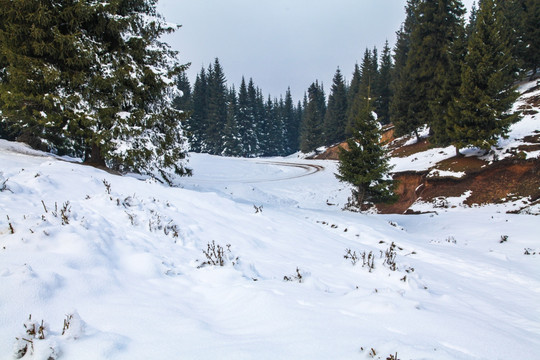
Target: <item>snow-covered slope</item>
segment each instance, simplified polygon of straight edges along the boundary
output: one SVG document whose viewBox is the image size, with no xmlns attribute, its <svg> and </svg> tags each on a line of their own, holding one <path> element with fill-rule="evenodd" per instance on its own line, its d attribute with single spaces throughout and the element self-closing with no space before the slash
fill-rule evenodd
<svg viewBox="0 0 540 360">
<path fill-rule="evenodd" d="M 524 82 L 517 90 L 521 95 L 513 106 L 512 111 L 522 110 L 525 108 L 529 108 L 535 111 L 522 113 L 521 120 L 510 127 L 506 138 L 500 138 L 496 147 L 488 154 L 484 156 L 484 151 L 476 148 L 468 148 L 459 150 L 466 156 L 476 156 L 491 162 L 504 159 L 516 155 L 517 152 L 522 152 L 523 159 L 534 159 L 540 157 L 540 151 L 536 150 L 529 151 L 519 148 L 531 144 L 525 140 L 527 136 L 537 135 L 540 131 L 540 109 L 536 106 L 530 106 L 531 99 L 540 96 L 540 82 L 536 81 Z M 423 152 L 410 155 L 406 157 L 395 157 L 390 160 L 391 165 L 394 166 L 392 172 L 415 171 L 431 170 L 437 163 L 455 156 L 456 152 L 454 145 L 444 148 L 433 148 Z M 429 133 L 429 128 L 424 128 L 420 136 L 427 137 Z M 416 138 L 412 138 L 404 145 L 408 145 L 416 143 Z"/>
<path fill-rule="evenodd" d="M 508 215 L 500 207 L 456 208 L 437 215 L 365 215 L 340 211 L 350 191 L 334 178 L 335 162 L 282 159 L 261 160 L 231 159 L 193 154 L 190 165 L 195 169 L 195 177 L 181 180 L 183 188 L 169 188 L 155 182 L 117 176 L 30 150 L 19 144 L 0 141 L 0 250 L 0 359 L 12 359 L 17 350 L 27 347 L 25 359 L 219 359 L 385 359 L 396 351 L 399 359 L 534 359 L 540 348 L 540 243 L 538 239 L 539 218 L 528 215 Z M 223 250 L 224 267 L 204 264 L 218 260 L 210 252 L 212 245 Z M 38 329 L 44 319 L 44 340 L 25 331 L 35 323 Z M 62 336 L 65 319 L 70 325 Z M 297 168 L 290 163 L 311 165 Z"/>
</svg>

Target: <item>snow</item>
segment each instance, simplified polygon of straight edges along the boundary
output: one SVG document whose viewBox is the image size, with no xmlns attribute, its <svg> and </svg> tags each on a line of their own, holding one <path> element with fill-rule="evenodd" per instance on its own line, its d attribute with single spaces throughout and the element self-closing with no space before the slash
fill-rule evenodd
<svg viewBox="0 0 540 360">
<path fill-rule="evenodd" d="M 393 165 L 392 172 L 417 171 L 423 171 L 431 168 L 441 161 L 455 156 L 456 152 L 454 146 L 450 146 L 445 148 L 435 148 L 420 153 L 416 153 L 406 157 L 400 158 L 395 157 L 391 158 L 389 162 L 392 167 Z"/>
<path fill-rule="evenodd" d="M 444 177 L 455 178 L 461 178 L 465 176 L 467 174 L 464 172 L 457 172 L 453 171 L 436 169 L 432 169 L 428 174 L 427 177 L 435 177 L 440 178 Z"/>
<path fill-rule="evenodd" d="M 17 349 L 33 341 L 24 359 L 204 359 L 368 359 L 372 348 L 381 360 L 397 352 L 399 359 L 534 359 L 540 348 L 540 277 L 538 236 L 539 216 L 506 214 L 518 205 L 514 203 L 471 208 L 458 205 L 469 195 L 447 200 L 448 205 L 425 215 L 368 215 L 341 211 L 351 190 L 335 179 L 336 163 L 331 161 L 311 161 L 298 158 L 240 159 L 191 154 L 190 163 L 195 176 L 181 180 L 181 188 L 169 188 L 155 181 L 116 175 L 32 150 L 20 144 L 0 140 L 0 178 L 6 187 L 0 196 L 0 359 L 12 359 Z M 204 253 L 212 243 L 224 249 L 225 267 L 203 265 L 208 259 Z M 344 257 L 346 250 L 375 255 L 373 271 Z M 455 151 L 441 148 L 421 155 L 414 163 L 424 166 Z M 26 333 L 24 325 L 45 320 L 45 340 Z M 380 256 L 391 248 L 394 242 L 396 272 Z M 62 335 L 65 319 L 71 319 L 69 328 Z M 426 210 L 434 204 L 414 204 Z"/>
</svg>

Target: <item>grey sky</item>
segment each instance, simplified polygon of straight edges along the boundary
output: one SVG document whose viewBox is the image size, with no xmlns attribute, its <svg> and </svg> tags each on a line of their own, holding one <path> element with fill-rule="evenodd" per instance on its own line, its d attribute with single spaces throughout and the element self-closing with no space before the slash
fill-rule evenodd
<svg viewBox="0 0 540 360">
<path fill-rule="evenodd" d="M 180 51 L 180 61 L 193 63 L 188 72 L 191 83 L 203 65 L 206 69 L 217 56 L 224 69 L 229 86 L 233 84 L 238 88 L 242 76 L 253 79 L 256 85 L 261 88 L 266 96 L 270 93 L 274 98 L 284 93 L 289 85 L 295 102 L 299 100 L 312 82 L 316 80 L 323 81 L 327 95 L 337 66 L 349 81 L 355 64 L 361 61 L 365 48 L 377 46 L 380 55 L 386 38 L 393 47 L 396 33 L 405 17 L 404 7 L 407 0 L 158 0 L 158 11 L 164 15 L 167 21 L 181 24 L 182 28 L 165 39 L 173 48 Z M 465 4 L 469 9 L 473 0 L 465 0 Z"/>
</svg>

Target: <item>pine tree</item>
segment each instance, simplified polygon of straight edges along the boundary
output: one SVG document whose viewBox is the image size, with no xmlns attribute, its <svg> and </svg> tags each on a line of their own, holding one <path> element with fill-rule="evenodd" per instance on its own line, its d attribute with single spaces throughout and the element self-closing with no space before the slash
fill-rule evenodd
<svg viewBox="0 0 540 360">
<path fill-rule="evenodd" d="M 227 118 L 227 122 L 225 128 L 223 132 L 223 149 L 220 155 L 227 156 L 241 156 L 242 152 L 242 149 L 240 141 L 241 138 L 239 130 L 237 121 L 238 107 L 238 103 L 235 88 L 234 90 L 234 86 L 229 92 L 228 101 Z"/>
<path fill-rule="evenodd" d="M 418 128 L 422 125 L 419 118 L 415 117 L 410 105 L 412 103 L 414 82 L 407 69 L 407 65 L 411 44 L 411 34 L 417 23 L 416 17 L 418 4 L 421 0 L 408 0 L 406 8 L 406 18 L 401 28 L 397 33 L 397 39 L 394 51 L 394 69 L 392 73 L 392 79 L 391 88 L 393 95 L 390 104 L 390 118 L 395 127 L 395 132 L 396 136 L 402 136 L 414 132 L 419 141 Z"/>
<path fill-rule="evenodd" d="M 213 65 L 208 68 L 208 122 L 205 129 L 206 147 L 202 150 L 212 154 L 219 154 L 223 151 L 222 132 L 227 122 L 227 96 L 228 92 L 224 73 L 218 58 L 216 58 Z"/>
<path fill-rule="evenodd" d="M 376 84 L 376 94 L 378 95 L 375 104 L 375 110 L 378 116 L 378 121 L 382 124 L 386 124 L 390 123 L 390 112 L 389 108 L 392 95 L 391 88 L 391 75 L 393 68 L 391 54 L 391 50 L 387 41 L 386 40 L 380 62 L 379 73 Z"/>
<path fill-rule="evenodd" d="M 411 35 L 411 47 L 408 55 L 406 69 L 412 81 L 412 94 L 408 112 L 414 117 L 417 124 L 429 124 L 433 135 L 431 141 L 440 145 L 446 145 L 449 141 L 447 134 L 446 117 L 450 100 L 458 91 L 457 87 L 451 85 L 459 75 L 451 64 L 451 50 L 459 36 L 463 23 L 464 7 L 460 0 L 436 0 L 420 2 L 416 10 L 416 24 L 413 28 Z"/>
<path fill-rule="evenodd" d="M 361 75 L 360 79 L 360 83 L 358 89 L 357 98 L 359 95 L 362 99 L 367 100 L 373 103 L 373 100 L 377 98 L 378 95 L 375 90 L 378 79 L 378 65 L 377 52 L 376 48 L 372 51 L 366 48 L 360 69 Z M 354 128 L 355 118 L 355 114 L 353 114 L 353 120 L 352 124 Z"/>
<path fill-rule="evenodd" d="M 326 102 L 323 88 L 317 81 L 309 87 L 307 104 L 303 115 L 304 115 L 302 126 L 300 150 L 305 153 L 313 151 L 324 144 L 323 135 L 323 125 L 326 108 Z"/>
<path fill-rule="evenodd" d="M 339 68 L 338 68 L 335 73 L 328 101 L 327 109 L 324 121 L 324 137 L 326 145 L 331 145 L 339 142 L 345 140 L 345 131 L 347 120 L 347 92 L 345 82 Z"/>
<path fill-rule="evenodd" d="M 79 155 L 82 149 L 69 141 L 64 130 L 70 121 L 76 121 L 85 115 L 78 111 L 79 104 L 83 102 L 82 86 L 89 75 L 87 69 L 91 64 L 91 56 L 92 50 L 78 33 L 84 24 L 88 8 L 87 4 L 70 1 L 41 2 L 34 0 L 9 1 L 3 0 L 0 3 L 0 60 L 2 64 L 0 88 L 0 101 L 2 113 L 2 122 L 5 133 L 12 139 L 16 138 L 42 150 Z"/>
<path fill-rule="evenodd" d="M 513 84 L 515 80 L 515 62 L 510 51 L 511 47 L 509 31 L 505 22 L 505 17 L 493 0 L 482 0 L 478 11 L 476 29 L 470 39 L 462 74 L 462 81 L 458 97 L 454 100 L 450 109 L 449 126 L 449 133 L 452 144 L 456 146 L 457 155 L 460 148 L 468 146 L 475 146 L 488 151 L 497 141 L 498 137 L 505 135 L 510 124 L 517 119 L 518 114 L 510 114 L 509 110 L 516 99 L 518 95 Z"/>
<path fill-rule="evenodd" d="M 249 155 L 253 157 L 262 155 L 262 147 L 263 139 L 259 136 L 268 136 L 268 126 L 266 117 L 267 117 L 264 97 L 262 92 L 260 88 L 256 87 L 255 106 L 254 121 L 255 135 L 255 144 L 254 151 Z"/>
<path fill-rule="evenodd" d="M 283 111 L 283 119 L 285 130 L 285 143 L 284 155 L 291 154 L 299 150 L 300 127 L 301 121 L 301 114 L 299 117 L 298 113 L 301 109 L 301 104 L 299 102 L 298 106 L 300 109 L 295 109 L 292 97 L 290 88 L 288 88 L 285 95 L 285 99 Z"/>
<path fill-rule="evenodd" d="M 265 133 L 266 137 L 262 154 L 264 156 L 276 156 L 283 153 L 283 121 L 279 109 L 280 109 L 280 105 L 277 99 L 272 100 L 269 95 L 265 107 L 265 115 L 266 131 Z"/>
<path fill-rule="evenodd" d="M 473 3 L 470 12 L 468 21 L 466 27 L 466 35 L 467 39 L 471 39 L 470 38 L 475 31 L 476 27 L 477 19 L 477 13 L 478 11 L 477 6 L 475 1 L 473 1 Z"/>
<path fill-rule="evenodd" d="M 269 95 L 268 98 L 263 104 L 263 109 L 257 107 L 257 116 L 256 120 L 257 138 L 258 139 L 257 146 L 257 152 L 252 155 L 259 156 L 268 156 L 271 152 L 271 143 L 272 141 L 270 132 L 271 124 L 274 120 L 274 112 L 272 99 Z M 257 100 L 259 100 L 259 96 L 263 96 L 257 90 Z"/>
<path fill-rule="evenodd" d="M 83 137 L 86 149 L 86 161 L 99 163 L 104 161 L 110 166 L 121 171 L 131 171 L 149 174 L 159 172 L 163 180 L 168 182 L 173 172 L 177 174 L 190 173 L 179 161 L 186 156 L 187 146 L 181 124 L 187 115 L 175 109 L 171 105 L 175 92 L 173 78 L 186 68 L 176 62 L 177 52 L 159 40 L 163 34 L 175 31 L 176 27 L 168 25 L 156 11 L 155 2 L 150 0 L 125 0 L 91 5 L 92 17 L 83 27 L 88 30 L 84 33 L 89 39 L 82 39 L 93 46 L 91 74 L 85 86 L 84 96 L 90 116 L 77 123 L 68 124 L 71 132 Z"/>
<path fill-rule="evenodd" d="M 524 0 L 524 9 L 521 28 L 522 28 L 522 38 L 524 45 L 522 55 L 522 59 L 525 69 L 533 71 L 530 77 L 531 81 L 535 76 L 540 65 L 540 3 L 536 0 Z"/>
<path fill-rule="evenodd" d="M 244 152 L 246 157 L 255 156 L 258 151 L 258 131 L 260 100 L 258 97 L 258 92 L 255 86 L 252 78 L 250 78 L 247 88 L 247 106 L 246 110 L 247 120 L 246 126 L 244 130 L 243 136 Z"/>
<path fill-rule="evenodd" d="M 45 143 L 50 150 L 84 157 L 86 162 L 111 167 L 120 171 L 131 171 L 158 177 L 170 183 L 173 172 L 180 175 L 189 173 L 181 161 L 186 156 L 187 146 L 180 123 L 186 115 L 171 106 L 174 89 L 171 80 L 185 69 L 175 61 L 176 53 L 158 39 L 163 35 L 176 29 L 165 23 L 156 11 L 154 1 L 121 1 L 97 4 L 72 0 L 47 2 L 28 0 L 14 2 L 2 0 L 0 18 L 5 19 L 0 38 L 0 52 L 7 62 L 5 81 L 1 85 L 0 94 L 3 120 L 23 139 L 35 146 Z"/>
<path fill-rule="evenodd" d="M 187 122 L 187 127 L 190 138 L 191 150 L 195 152 L 202 152 L 204 143 L 206 142 L 205 131 L 208 125 L 208 82 L 206 72 L 203 67 L 197 76 L 194 84 L 193 95 L 193 108 L 192 113 Z"/>
<path fill-rule="evenodd" d="M 353 112 L 353 104 L 360 90 L 361 74 L 360 67 L 356 62 L 354 69 L 352 78 L 350 83 L 347 94 L 347 102 L 348 106 L 347 111 L 347 119 L 345 131 L 345 135 L 348 136 L 352 135 L 352 128 L 353 120 L 355 115 Z"/>
<path fill-rule="evenodd" d="M 368 87 L 367 97 L 357 96 L 353 104 L 353 110 L 355 114 L 353 137 L 347 140 L 348 150 L 340 148 L 338 171 L 337 178 L 341 181 L 347 182 L 354 186 L 352 197 L 349 205 L 355 207 L 361 207 L 367 203 L 390 202 L 396 199 L 393 193 L 393 182 L 389 176 L 390 168 L 385 150 L 380 143 L 381 133 L 380 125 L 373 115 L 373 109 L 369 99 L 371 95 Z"/>
<path fill-rule="evenodd" d="M 192 99 L 191 86 L 189 80 L 185 71 L 183 71 L 177 76 L 176 81 L 176 87 L 180 93 L 174 97 L 173 102 L 173 107 L 178 110 L 186 112 L 191 112 L 193 104 L 192 103 Z"/>
</svg>

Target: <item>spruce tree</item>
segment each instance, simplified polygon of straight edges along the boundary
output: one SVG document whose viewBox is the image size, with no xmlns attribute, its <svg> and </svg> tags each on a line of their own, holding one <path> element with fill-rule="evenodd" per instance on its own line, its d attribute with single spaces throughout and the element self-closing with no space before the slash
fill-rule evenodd
<svg viewBox="0 0 540 360">
<path fill-rule="evenodd" d="M 347 92 L 345 82 L 339 68 L 338 68 L 334 76 L 332 85 L 328 99 L 328 103 L 324 121 L 324 137 L 326 145 L 331 145 L 343 141 L 345 138 L 345 131 L 347 120 Z"/>
<path fill-rule="evenodd" d="M 364 99 L 373 103 L 373 100 L 376 99 L 378 94 L 376 93 L 378 78 L 378 67 L 377 52 L 376 48 L 372 51 L 366 48 L 360 69 L 361 74 L 360 81 L 358 89 L 357 97 L 359 96 Z M 355 121 L 353 121 L 352 124 L 354 128 Z M 355 120 L 354 116 L 352 120 Z"/>
<path fill-rule="evenodd" d="M 258 92 L 252 78 L 250 78 L 247 88 L 247 110 L 246 108 L 247 121 L 243 136 L 244 152 L 246 157 L 255 156 L 258 151 L 258 128 L 260 117 L 259 118 L 260 110 L 260 104 L 261 100 L 258 96 Z"/>
<path fill-rule="evenodd" d="M 406 8 L 406 18 L 401 28 L 397 33 L 397 39 L 394 51 L 394 69 L 392 73 L 392 77 L 391 90 L 393 94 L 390 104 L 390 118 L 395 127 L 395 132 L 396 136 L 402 136 L 414 132 L 416 136 L 417 140 L 419 140 L 418 128 L 422 125 L 418 118 L 414 116 L 414 114 L 410 106 L 414 95 L 413 91 L 414 83 L 409 71 L 407 69 L 407 65 L 411 44 L 411 34 L 417 22 L 416 17 L 418 4 L 421 0 L 408 0 Z"/>
<path fill-rule="evenodd" d="M 263 102 L 263 109 L 257 107 L 257 118 L 256 122 L 257 136 L 258 141 L 257 144 L 257 152 L 252 155 L 259 156 L 268 156 L 271 151 L 271 143 L 272 141 L 270 133 L 271 124 L 274 120 L 274 112 L 272 99 L 269 95 L 266 101 L 267 102 Z M 258 101 L 260 95 L 258 91 L 257 96 Z"/>
<path fill-rule="evenodd" d="M 0 4 L 0 60 L 2 64 L 0 88 L 0 102 L 2 114 L 2 122 L 5 133 L 11 139 L 16 138 L 42 150 L 81 155 L 82 149 L 67 138 L 64 129 L 69 123 L 85 116 L 78 108 L 83 101 L 82 86 L 89 75 L 87 70 L 91 65 L 92 49 L 79 34 L 87 18 L 88 5 L 71 1 L 62 2 L 58 1 L 44 2 L 33 0 L 10 1 L 2 0 Z"/>
<path fill-rule="evenodd" d="M 346 138 L 352 134 L 352 125 L 354 122 L 354 117 L 355 115 L 353 111 L 353 104 L 360 90 L 361 74 L 360 67 L 356 62 L 354 69 L 352 78 L 348 88 L 347 97 L 347 106 L 348 104 L 347 113 L 347 118 L 346 123 L 345 132 Z"/>
<path fill-rule="evenodd" d="M 381 127 L 373 115 L 373 108 L 369 99 L 371 94 L 368 87 L 367 97 L 357 96 L 353 104 L 353 111 L 356 115 L 353 130 L 353 136 L 347 140 L 348 150 L 340 148 L 337 178 L 341 181 L 347 182 L 353 185 L 352 197 L 349 202 L 349 206 L 361 208 L 365 203 L 391 202 L 396 199 L 393 193 L 393 182 L 389 176 L 390 168 L 385 150 L 380 143 L 381 133 Z"/>
<path fill-rule="evenodd" d="M 301 109 L 295 109 L 292 97 L 290 88 L 288 88 L 285 95 L 285 99 L 283 111 L 283 119 L 285 130 L 285 150 L 284 148 L 285 155 L 291 154 L 299 150 L 300 127 L 301 121 L 301 116 L 298 116 L 298 111 L 301 111 Z M 300 102 L 297 107 L 301 107 Z"/>
<path fill-rule="evenodd" d="M 192 108 L 192 95 L 191 86 L 189 80 L 185 71 L 183 71 L 177 76 L 176 81 L 176 88 L 178 89 L 179 93 L 174 97 L 173 101 L 173 105 L 175 109 L 186 112 L 191 112 Z"/>
<path fill-rule="evenodd" d="M 204 144 L 206 140 L 205 135 L 205 129 L 207 128 L 208 120 L 208 82 L 206 72 L 204 68 L 202 68 L 195 81 L 193 91 L 193 106 L 192 113 L 187 122 L 187 127 L 190 138 L 191 150 L 195 152 L 201 152 Z"/>
<path fill-rule="evenodd" d="M 488 150 L 496 143 L 498 138 L 506 134 L 511 123 L 517 119 L 518 115 L 509 113 L 510 108 L 518 96 L 514 86 L 515 76 L 515 61 L 510 51 L 511 47 L 509 31 L 505 22 L 505 18 L 494 0 L 482 0 L 478 11 L 476 29 L 469 41 L 468 50 L 463 67 L 462 78 L 459 94 L 451 104 L 449 122 L 449 134 L 452 144 L 456 146 L 457 155 L 462 147 L 473 146 Z"/>
<path fill-rule="evenodd" d="M 389 107 L 392 95 L 390 85 L 391 87 L 391 75 L 393 68 L 391 54 L 391 50 L 387 41 L 386 40 L 381 57 L 379 71 L 376 84 L 376 94 L 378 95 L 375 102 L 375 110 L 378 116 L 378 121 L 382 124 L 386 124 L 390 123 Z"/>
<path fill-rule="evenodd" d="M 449 141 L 447 134 L 446 117 L 450 100 L 458 91 L 454 81 L 459 75 L 455 67 L 451 66 L 451 50 L 459 36 L 463 23 L 464 7 L 460 0 L 434 0 L 420 2 L 416 9 L 416 22 L 411 33 L 411 47 L 409 52 L 405 71 L 409 74 L 412 82 L 412 95 L 409 104 L 409 113 L 417 124 L 429 124 L 432 132 L 431 142 L 441 145 L 446 145 Z"/>
<path fill-rule="evenodd" d="M 536 0 L 524 0 L 524 15 L 522 19 L 522 38 L 524 45 L 522 54 L 522 58 L 525 69 L 531 70 L 530 80 L 534 79 L 540 66 L 540 3 Z"/>
<path fill-rule="evenodd" d="M 216 155 L 221 153 L 223 148 L 222 135 L 223 130 L 227 122 L 227 98 L 228 92 L 224 72 L 218 58 L 216 58 L 213 65 L 209 67 L 208 72 L 208 120 L 205 130 L 206 146 L 203 151 Z"/>
<path fill-rule="evenodd" d="M 324 144 L 323 133 L 323 125 L 326 108 L 326 102 L 323 88 L 317 81 L 309 87 L 308 92 L 307 104 L 303 116 L 300 148 L 302 152 L 307 153 L 315 150 Z"/>
<path fill-rule="evenodd" d="M 467 39 L 470 39 L 476 28 L 477 18 L 477 13 L 478 11 L 477 6 L 475 1 L 474 0 L 470 11 L 470 12 L 468 21 L 466 27 L 466 35 Z"/>
<path fill-rule="evenodd" d="M 252 125 L 249 112 L 249 103 L 247 87 L 244 77 L 242 77 L 238 95 L 237 121 L 240 138 L 241 156 L 245 156 L 248 153 L 247 146 L 248 133 L 252 131 L 251 127 Z"/>
<path fill-rule="evenodd" d="M 242 152 L 240 141 L 241 138 L 239 130 L 237 121 L 238 107 L 238 103 L 235 88 L 234 90 L 234 86 L 229 92 L 228 99 L 227 118 L 227 122 L 223 131 L 223 148 L 220 155 L 229 156 L 241 156 Z"/>
<path fill-rule="evenodd" d="M 186 69 L 176 61 L 177 52 L 159 40 L 163 34 L 175 31 L 176 27 L 168 25 L 157 12 L 155 2 L 151 0 L 122 0 L 122 1 L 102 3 L 91 7 L 94 12 L 86 25 L 95 56 L 92 60 L 91 75 L 84 93 L 91 116 L 73 125 L 72 130 L 85 138 L 86 160 L 97 163 L 104 161 L 117 170 L 151 174 L 157 171 L 165 181 L 169 181 L 172 171 L 177 174 L 190 173 L 179 161 L 186 156 L 187 144 L 180 124 L 187 115 L 174 109 L 171 104 L 175 93 L 173 78 Z"/>
<path fill-rule="evenodd" d="M 0 52 L 7 62 L 5 81 L 0 84 L 0 99 L 3 121 L 34 146 L 45 143 L 50 150 L 81 156 L 87 162 L 110 167 L 123 172 L 130 171 L 156 176 L 170 183 L 173 173 L 181 175 L 191 172 L 180 162 L 186 156 L 187 146 L 180 123 L 186 115 L 171 106 L 174 89 L 173 78 L 186 68 L 176 63 L 176 53 L 159 40 L 162 35 L 175 30 L 157 14 L 154 0 L 137 0 L 96 3 L 71 0 L 46 2 L 33 0 L 9 1 L 0 2 L 0 16 L 4 21 L 0 35 Z"/>
<path fill-rule="evenodd" d="M 265 100 L 262 92 L 260 88 L 256 87 L 255 108 L 255 124 L 254 122 L 256 138 L 255 139 L 255 144 L 254 151 L 250 155 L 254 157 L 262 155 L 262 150 L 261 146 L 263 141 L 259 136 L 267 136 L 268 130 L 268 126 L 266 117 L 266 113 Z"/>
<path fill-rule="evenodd" d="M 283 123 L 280 111 L 279 103 L 277 99 L 272 100 L 269 95 L 265 107 L 266 139 L 262 153 L 263 156 L 275 156 L 283 154 Z"/>
</svg>

